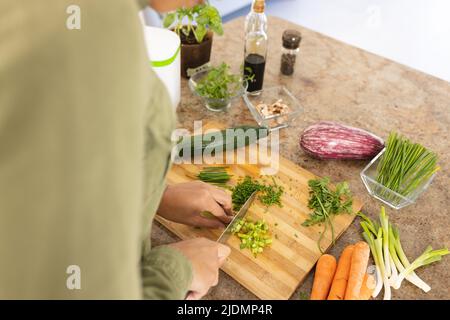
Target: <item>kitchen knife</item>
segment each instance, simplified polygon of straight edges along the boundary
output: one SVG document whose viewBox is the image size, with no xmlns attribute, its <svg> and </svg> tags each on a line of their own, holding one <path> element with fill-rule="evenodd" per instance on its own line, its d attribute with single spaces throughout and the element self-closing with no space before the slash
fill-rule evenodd
<svg viewBox="0 0 450 320">
<path fill-rule="evenodd" d="M 256 196 L 257 192 L 256 190 L 247 200 L 236 215 L 223 232 L 218 239 L 217 242 L 224 244 L 228 239 L 232 233 L 231 231 L 236 223 L 245 216 L 249 208 L 253 202 Z"/>
</svg>

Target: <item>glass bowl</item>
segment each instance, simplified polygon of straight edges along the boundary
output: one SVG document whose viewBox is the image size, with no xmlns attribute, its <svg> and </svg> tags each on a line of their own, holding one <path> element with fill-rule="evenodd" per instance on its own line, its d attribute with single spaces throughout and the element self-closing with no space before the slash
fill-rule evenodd
<svg viewBox="0 0 450 320">
<path fill-rule="evenodd" d="M 304 111 L 297 99 L 288 89 L 283 86 L 277 86 L 275 87 L 265 88 L 261 90 L 259 95 L 244 94 L 243 98 L 249 110 L 257 123 L 261 126 L 267 127 L 271 130 L 276 130 L 287 127 Z M 270 105 L 280 100 L 289 107 L 289 111 L 286 113 L 265 116 L 258 110 L 257 106 L 262 103 Z"/>
<path fill-rule="evenodd" d="M 240 97 L 246 92 L 248 84 L 246 81 L 241 81 L 239 88 L 228 98 L 224 99 L 210 98 L 199 94 L 196 89 L 198 82 L 200 81 L 208 74 L 209 70 L 205 70 L 194 74 L 189 80 L 189 87 L 192 93 L 202 99 L 207 109 L 211 111 L 217 112 L 226 111 L 230 107 L 232 102 Z"/>
<path fill-rule="evenodd" d="M 430 185 L 436 174 L 434 174 L 427 180 L 417 187 L 413 192 L 406 196 L 404 196 L 384 186 L 377 181 L 377 176 L 378 172 L 377 168 L 385 149 L 383 149 L 363 170 L 360 175 L 363 182 L 370 195 L 391 207 L 398 210 L 414 203 L 417 199 Z"/>
</svg>

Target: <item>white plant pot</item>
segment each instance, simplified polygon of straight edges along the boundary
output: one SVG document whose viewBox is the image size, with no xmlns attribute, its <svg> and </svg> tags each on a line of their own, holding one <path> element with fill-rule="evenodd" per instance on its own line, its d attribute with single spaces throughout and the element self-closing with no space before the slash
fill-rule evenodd
<svg viewBox="0 0 450 320">
<path fill-rule="evenodd" d="M 179 37 L 172 31 L 165 29 L 147 26 L 144 26 L 144 35 L 150 63 L 154 70 L 166 87 L 170 95 L 174 109 L 176 109 L 180 101 L 181 82 L 180 79 L 180 45 L 181 45 Z"/>
</svg>

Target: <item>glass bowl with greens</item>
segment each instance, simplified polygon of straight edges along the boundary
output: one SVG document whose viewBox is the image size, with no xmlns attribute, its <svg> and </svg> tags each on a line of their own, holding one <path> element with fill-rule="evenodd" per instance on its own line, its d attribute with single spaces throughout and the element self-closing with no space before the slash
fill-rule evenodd
<svg viewBox="0 0 450 320">
<path fill-rule="evenodd" d="M 361 173 L 361 178 L 367 190 L 372 196 L 393 208 L 398 210 L 414 203 L 421 194 L 429 187 L 437 172 L 440 168 L 437 163 L 438 159 L 436 154 L 417 143 L 413 143 L 405 137 L 392 133 L 388 139 L 386 148 L 381 151 L 366 167 Z"/>
<path fill-rule="evenodd" d="M 242 96 L 246 92 L 248 84 L 246 79 L 240 74 L 234 74 L 230 71 L 230 67 L 223 62 L 220 66 L 211 68 L 197 73 L 192 76 L 189 81 L 189 86 L 192 92 L 203 100 L 207 109 L 213 111 L 218 112 L 227 110 L 231 105 L 232 101 Z"/>
</svg>

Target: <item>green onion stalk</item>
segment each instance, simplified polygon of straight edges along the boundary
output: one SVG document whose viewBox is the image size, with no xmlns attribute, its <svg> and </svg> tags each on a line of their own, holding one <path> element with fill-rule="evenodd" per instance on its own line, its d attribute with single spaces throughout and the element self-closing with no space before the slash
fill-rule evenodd
<svg viewBox="0 0 450 320">
<path fill-rule="evenodd" d="M 372 295 L 374 297 L 378 296 L 379 293 L 383 287 L 383 281 L 379 280 L 385 278 L 385 271 L 384 267 L 383 254 L 378 250 L 378 246 L 375 243 L 375 239 L 373 234 L 377 234 L 377 232 L 373 232 L 373 230 L 369 230 L 369 228 L 374 227 L 369 224 L 369 222 L 364 221 L 360 223 L 364 231 L 363 236 L 370 248 L 374 261 L 375 261 L 376 275 L 377 282 Z"/>
<path fill-rule="evenodd" d="M 432 263 L 437 262 L 441 260 L 443 256 L 450 254 L 449 249 L 445 248 L 437 250 L 433 250 L 431 246 L 428 246 L 424 252 L 413 262 L 400 273 L 398 280 L 398 287 L 404 278 L 409 279 L 406 277 L 416 269 L 420 267 L 425 266 Z"/>
<path fill-rule="evenodd" d="M 384 256 L 384 260 L 386 272 L 387 277 L 391 277 L 392 273 L 392 270 L 390 264 L 389 249 L 388 251 L 389 246 L 388 227 L 388 219 L 387 219 L 384 207 L 381 208 L 380 219 L 382 234 L 383 250 Z"/>
<path fill-rule="evenodd" d="M 384 295 L 383 299 L 386 300 L 391 300 L 391 292 L 390 285 L 391 283 L 389 279 L 388 272 L 389 269 L 386 269 L 386 261 L 384 261 L 383 254 L 383 232 L 381 228 L 380 228 L 378 232 L 377 238 L 375 241 L 376 249 L 378 254 L 380 258 L 379 263 L 380 261 L 380 269 L 382 277 L 382 281 L 384 288 Z M 379 279 L 376 281 L 380 281 Z"/>
<path fill-rule="evenodd" d="M 200 180 L 207 183 L 222 187 L 226 187 L 226 183 L 230 180 L 232 176 L 227 172 L 228 167 L 216 167 L 212 166 L 214 167 L 204 167 L 196 177 Z"/>
<path fill-rule="evenodd" d="M 389 232 L 390 242 L 389 251 L 394 262 L 397 267 L 400 274 L 410 266 L 410 262 L 406 256 L 401 245 L 398 230 L 394 226 L 390 225 Z M 411 272 L 405 276 L 407 280 L 421 289 L 425 292 L 431 291 L 431 287 L 420 278 L 417 275 L 414 271 Z M 396 289 L 400 288 L 403 278 L 399 277 L 396 283 L 392 286 Z"/>
<path fill-rule="evenodd" d="M 441 260 L 443 256 L 449 254 L 449 250 L 446 248 L 434 250 L 429 246 L 414 262 L 410 263 L 404 252 L 401 244 L 398 229 L 390 222 L 385 210 L 382 206 L 379 219 L 380 223 L 373 221 L 362 213 L 357 214 L 364 220 L 360 222 L 363 232 L 363 236 L 370 248 L 376 266 L 377 278 L 377 284 L 373 293 L 373 297 L 376 297 L 384 286 L 384 299 L 387 300 L 391 299 L 391 287 L 395 289 L 399 289 L 404 278 L 421 289 L 426 293 L 431 289 L 414 271 L 418 268 Z"/>
<path fill-rule="evenodd" d="M 269 233 L 269 227 L 267 223 L 263 220 L 257 221 L 252 221 L 244 218 L 237 221 L 232 228 L 231 232 L 237 236 L 241 241 L 240 245 L 240 249 L 249 249 L 255 257 L 259 254 L 263 252 L 264 248 L 268 246 L 272 243 L 272 239 Z"/>
<path fill-rule="evenodd" d="M 380 220 L 383 232 L 383 249 L 386 269 L 387 271 L 387 275 L 391 284 L 392 285 L 397 283 L 398 273 L 397 269 L 389 250 L 390 244 L 389 230 L 390 228 L 389 220 L 384 207 L 382 207 L 380 214 Z M 395 286 L 394 289 L 398 289 Z"/>
</svg>

